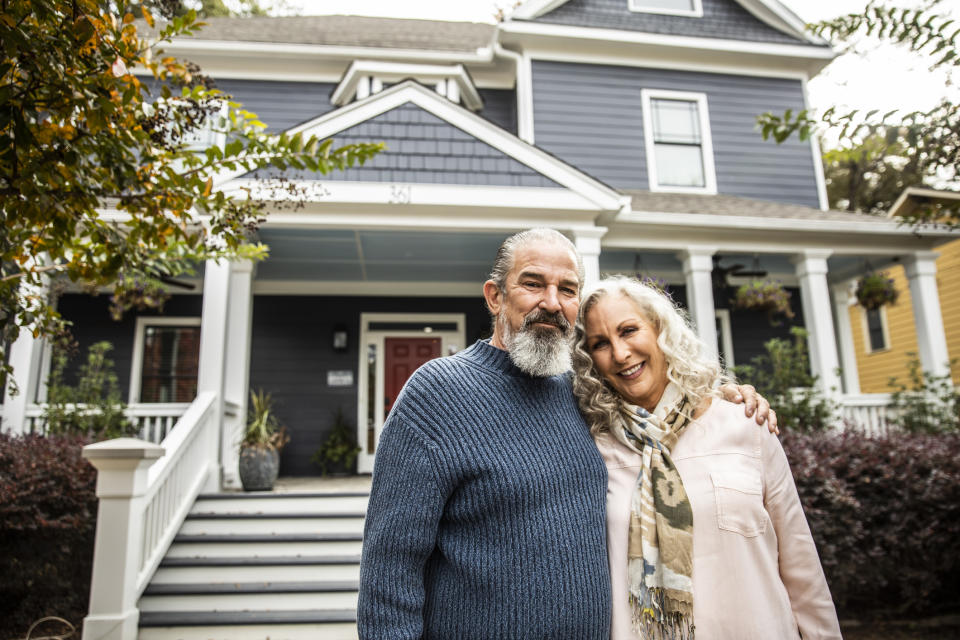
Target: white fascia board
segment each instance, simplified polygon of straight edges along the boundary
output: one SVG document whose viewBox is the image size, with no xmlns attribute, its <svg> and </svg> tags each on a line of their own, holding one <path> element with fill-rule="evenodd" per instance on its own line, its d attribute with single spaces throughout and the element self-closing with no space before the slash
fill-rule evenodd
<svg viewBox="0 0 960 640">
<path fill-rule="evenodd" d="M 815 44 L 829 44 L 826 40 L 809 32 L 806 28 L 806 23 L 790 10 L 776 0 L 737 0 L 737 2 L 758 19 L 772 27 L 786 34 L 803 39 Z"/>
<path fill-rule="evenodd" d="M 940 200 L 946 202 L 950 202 L 960 200 L 960 192 L 922 187 L 911 186 L 904 190 L 887 212 L 886 217 L 891 218 L 901 215 L 910 198 L 914 196 Z"/>
<path fill-rule="evenodd" d="M 350 102 L 356 94 L 357 85 L 361 77 L 368 76 L 395 83 L 408 79 L 413 79 L 422 83 L 436 82 L 450 78 L 454 79 L 460 90 L 460 95 L 466 107 L 474 111 L 482 110 L 483 102 L 469 74 L 462 64 L 446 65 L 429 65 L 395 62 L 386 62 L 370 60 L 359 60 L 353 62 L 345 73 L 340 83 L 331 96 L 331 103 L 341 107 Z"/>
<path fill-rule="evenodd" d="M 862 222 L 835 220 L 810 220 L 790 218 L 715 215 L 709 214 L 645 211 L 628 211 L 617 216 L 616 222 L 648 225 L 686 227 L 710 227 L 727 230 L 735 229 L 784 232 L 839 233 L 849 233 L 861 235 L 912 237 L 916 235 L 916 230 L 897 223 L 879 218 Z M 919 230 L 924 237 L 931 238 L 957 236 L 949 231 L 932 228 Z"/>
<path fill-rule="evenodd" d="M 276 190 L 264 186 L 264 182 L 253 179 L 233 180 L 224 191 L 229 195 L 250 193 L 252 198 L 266 202 L 279 202 L 299 198 L 289 192 L 305 194 L 306 201 L 333 205 L 354 204 L 365 204 L 406 206 L 477 207 L 492 209 L 547 209 L 559 211 L 594 212 L 602 211 L 593 202 L 571 190 L 559 188 L 433 184 L 425 183 L 397 183 L 326 180 L 308 181 L 284 181 L 284 188 Z"/>
<path fill-rule="evenodd" d="M 556 182 L 582 196 L 602 211 L 620 211 L 624 206 L 624 197 L 616 191 L 545 152 L 523 141 L 512 134 L 412 81 L 407 81 L 386 90 L 288 130 L 289 135 L 299 133 L 320 138 L 329 138 L 342 131 L 409 102 L 418 106 Z M 215 185 L 221 188 L 230 188 L 226 183 L 244 174 L 246 170 L 220 174 L 215 179 Z"/>
<path fill-rule="evenodd" d="M 528 0 L 522 4 L 511 12 L 507 19 L 531 20 L 547 13 L 566 3 L 569 0 Z"/>
<path fill-rule="evenodd" d="M 768 43 L 738 40 L 657 34 L 619 30 L 524 22 L 506 22 L 500 28 L 501 33 L 525 36 L 541 36 L 575 40 L 598 41 L 613 43 L 647 45 L 669 49 L 692 49 L 749 54 L 763 56 L 774 56 L 828 62 L 838 55 L 830 48 L 796 44 Z"/>
<path fill-rule="evenodd" d="M 332 58 L 353 59 L 380 59 L 413 61 L 436 60 L 444 63 L 457 62 L 467 63 L 488 62 L 493 58 L 492 46 L 481 47 L 472 52 L 442 51 L 429 50 L 305 44 L 255 42 L 232 40 L 207 40 L 180 38 L 163 44 L 160 48 L 164 53 L 178 57 L 190 54 L 221 53 L 245 56 L 249 55 L 298 58 L 311 57 L 322 59 Z"/>
</svg>

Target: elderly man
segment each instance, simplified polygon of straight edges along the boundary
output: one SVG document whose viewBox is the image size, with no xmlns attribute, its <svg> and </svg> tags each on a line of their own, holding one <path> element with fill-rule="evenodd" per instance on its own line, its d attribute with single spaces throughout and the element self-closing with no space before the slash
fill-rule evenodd
<svg viewBox="0 0 960 640">
<path fill-rule="evenodd" d="M 583 268 L 574 246 L 556 230 L 532 229 L 509 237 L 500 248 L 490 279 L 484 285 L 484 296 L 494 320 L 493 336 L 453 356 L 430 361 L 411 376 L 389 415 L 378 448 L 364 536 L 358 615 L 359 635 L 363 640 L 421 638 L 452 640 L 529 638 L 567 640 L 609 640 L 610 589 L 605 537 L 606 468 L 579 413 L 567 378 Z"/>
</svg>

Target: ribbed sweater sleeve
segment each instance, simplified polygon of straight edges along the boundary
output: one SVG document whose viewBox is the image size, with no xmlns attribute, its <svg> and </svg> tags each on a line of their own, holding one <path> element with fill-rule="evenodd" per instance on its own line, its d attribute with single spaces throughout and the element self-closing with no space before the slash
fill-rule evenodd
<svg viewBox="0 0 960 640">
<path fill-rule="evenodd" d="M 435 544 L 437 528 L 445 500 L 438 483 L 431 450 L 417 433 L 397 415 L 392 417 L 380 440 L 364 535 L 358 608 L 359 637 L 367 639 L 415 639 L 423 636 L 424 566 Z M 411 496 L 416 496 L 415 504 L 411 502 Z M 389 583 L 390 589 L 381 588 Z"/>
</svg>

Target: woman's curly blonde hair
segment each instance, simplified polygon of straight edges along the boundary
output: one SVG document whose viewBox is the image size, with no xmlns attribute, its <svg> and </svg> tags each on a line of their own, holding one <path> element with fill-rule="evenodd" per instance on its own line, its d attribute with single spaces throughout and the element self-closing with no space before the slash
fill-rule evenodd
<svg viewBox="0 0 960 640">
<path fill-rule="evenodd" d="M 681 389 L 695 407 L 708 397 L 720 397 L 717 386 L 730 380 L 717 359 L 704 355 L 704 345 L 690 326 L 687 314 L 676 306 L 664 293 L 653 287 L 623 276 L 613 276 L 587 287 L 584 292 L 576 326 L 576 341 L 573 355 L 574 389 L 582 413 L 593 435 L 606 430 L 621 420 L 621 398 L 599 374 L 586 347 L 585 318 L 600 299 L 609 296 L 621 295 L 631 300 L 657 332 L 657 343 L 664 355 L 667 366 L 666 377 Z"/>
</svg>

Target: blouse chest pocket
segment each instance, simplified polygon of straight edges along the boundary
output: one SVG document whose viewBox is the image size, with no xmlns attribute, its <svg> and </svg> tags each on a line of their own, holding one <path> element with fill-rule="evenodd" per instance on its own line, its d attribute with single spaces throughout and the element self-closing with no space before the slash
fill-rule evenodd
<svg viewBox="0 0 960 640">
<path fill-rule="evenodd" d="M 747 537 L 757 537 L 765 532 L 768 520 L 763 501 L 761 480 L 759 476 L 741 472 L 723 471 L 725 472 L 711 472 L 711 479 L 714 487 L 717 515 L 717 524 L 720 529 L 734 532 Z"/>
</svg>

